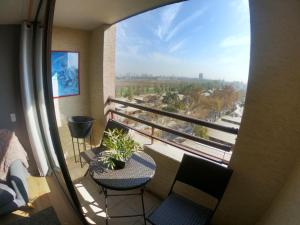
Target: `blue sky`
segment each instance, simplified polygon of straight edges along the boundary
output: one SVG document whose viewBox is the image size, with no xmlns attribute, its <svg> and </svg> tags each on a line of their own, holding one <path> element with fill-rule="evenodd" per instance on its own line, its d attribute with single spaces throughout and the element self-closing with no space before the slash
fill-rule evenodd
<svg viewBox="0 0 300 225">
<path fill-rule="evenodd" d="M 248 76 L 250 49 L 250 32 L 249 9 L 248 0 L 190 0 L 185 2 L 169 5 L 132 17 L 117 24 L 116 63 L 116 71 L 117 75 L 129 73 L 146 73 L 156 75 L 169 75 L 191 77 L 197 77 L 199 73 L 203 73 L 205 78 L 212 79 L 222 79 L 230 81 L 240 81 L 247 82 Z"/>
</svg>

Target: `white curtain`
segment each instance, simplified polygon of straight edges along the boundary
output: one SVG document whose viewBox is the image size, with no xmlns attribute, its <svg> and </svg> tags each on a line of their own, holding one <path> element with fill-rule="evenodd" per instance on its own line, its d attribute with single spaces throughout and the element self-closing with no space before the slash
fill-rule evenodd
<svg viewBox="0 0 300 225">
<path fill-rule="evenodd" d="M 34 91 L 34 85 L 33 66 L 32 62 L 33 56 L 32 52 L 33 46 L 33 25 L 27 22 L 23 22 L 21 29 L 20 55 L 20 75 L 21 91 L 23 108 L 26 124 L 27 130 L 29 137 L 30 142 L 33 153 L 39 172 L 41 176 L 46 176 L 48 172 L 49 168 L 44 145 L 41 132 L 41 128 L 38 119 L 37 109 Z"/>
<path fill-rule="evenodd" d="M 43 41 L 44 28 L 40 26 L 37 26 L 35 40 L 35 55 L 34 59 L 36 88 L 37 92 L 38 100 L 38 104 L 41 121 L 41 126 L 45 139 L 45 144 L 48 150 L 50 160 L 52 160 L 53 164 L 53 169 L 58 169 L 59 167 L 58 159 L 57 158 L 52 141 L 49 128 L 49 122 L 45 104 L 44 85 L 43 78 L 44 80 L 43 72 L 44 74 L 43 65 L 44 67 L 43 52 Z"/>
</svg>

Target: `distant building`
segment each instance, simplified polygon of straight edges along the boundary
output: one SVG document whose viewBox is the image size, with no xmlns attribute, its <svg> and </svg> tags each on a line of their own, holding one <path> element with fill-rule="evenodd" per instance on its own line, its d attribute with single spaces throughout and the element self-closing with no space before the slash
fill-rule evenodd
<svg viewBox="0 0 300 225">
<path fill-rule="evenodd" d="M 203 73 L 199 73 L 199 80 L 203 80 Z"/>
</svg>

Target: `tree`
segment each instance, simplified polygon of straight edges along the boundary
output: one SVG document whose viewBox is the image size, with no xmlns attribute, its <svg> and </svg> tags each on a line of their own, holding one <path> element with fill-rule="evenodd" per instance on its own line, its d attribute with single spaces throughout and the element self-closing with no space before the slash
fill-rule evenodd
<svg viewBox="0 0 300 225">
<path fill-rule="evenodd" d="M 169 105 L 176 105 L 177 102 L 180 101 L 178 94 L 174 92 L 168 91 L 163 98 L 162 102 Z"/>
<path fill-rule="evenodd" d="M 194 135 L 195 135 L 202 138 L 207 139 L 209 138 L 208 133 L 208 129 L 205 127 L 197 125 L 196 125 L 193 127 L 193 131 Z"/>
<path fill-rule="evenodd" d="M 163 93 L 162 92 L 162 88 L 160 86 L 156 85 L 155 85 L 154 89 L 154 93 L 159 94 Z"/>
<path fill-rule="evenodd" d="M 127 89 L 124 94 L 124 97 L 126 97 L 130 100 L 134 99 L 133 98 L 133 91 L 131 86 L 130 86 L 128 87 L 127 88 Z"/>
</svg>

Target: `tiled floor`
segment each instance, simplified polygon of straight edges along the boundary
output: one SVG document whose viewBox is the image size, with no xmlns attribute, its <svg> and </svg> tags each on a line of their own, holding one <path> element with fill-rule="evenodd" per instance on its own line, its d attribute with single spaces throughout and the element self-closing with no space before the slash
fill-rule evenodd
<svg viewBox="0 0 300 225">
<path fill-rule="evenodd" d="M 75 181 L 82 178 L 87 170 L 88 168 L 88 164 L 83 161 L 85 160 L 82 160 L 83 164 L 83 168 L 81 168 L 80 162 L 78 162 L 76 163 L 73 157 L 71 158 L 66 159 L 67 166 L 71 177 L 72 181 Z"/>
<path fill-rule="evenodd" d="M 73 183 L 77 191 L 85 216 L 87 220 L 90 224 L 105 224 L 105 213 L 104 196 L 97 184 L 88 176 Z M 109 197 L 108 204 L 109 215 L 119 215 L 138 214 L 142 214 L 142 207 L 141 198 L 138 194 L 137 196 L 129 196 L 113 197 Z M 130 225 L 144 225 L 143 217 L 134 217 L 132 218 L 114 218 L 109 221 L 109 225 L 119 225 L 123 224 Z M 147 190 L 144 194 L 145 205 L 146 215 L 153 211 L 159 205 L 161 201 L 150 193 Z M 133 190 L 129 193 L 136 193 L 140 190 Z M 108 193 L 116 193 L 115 191 L 111 191 Z"/>
</svg>

